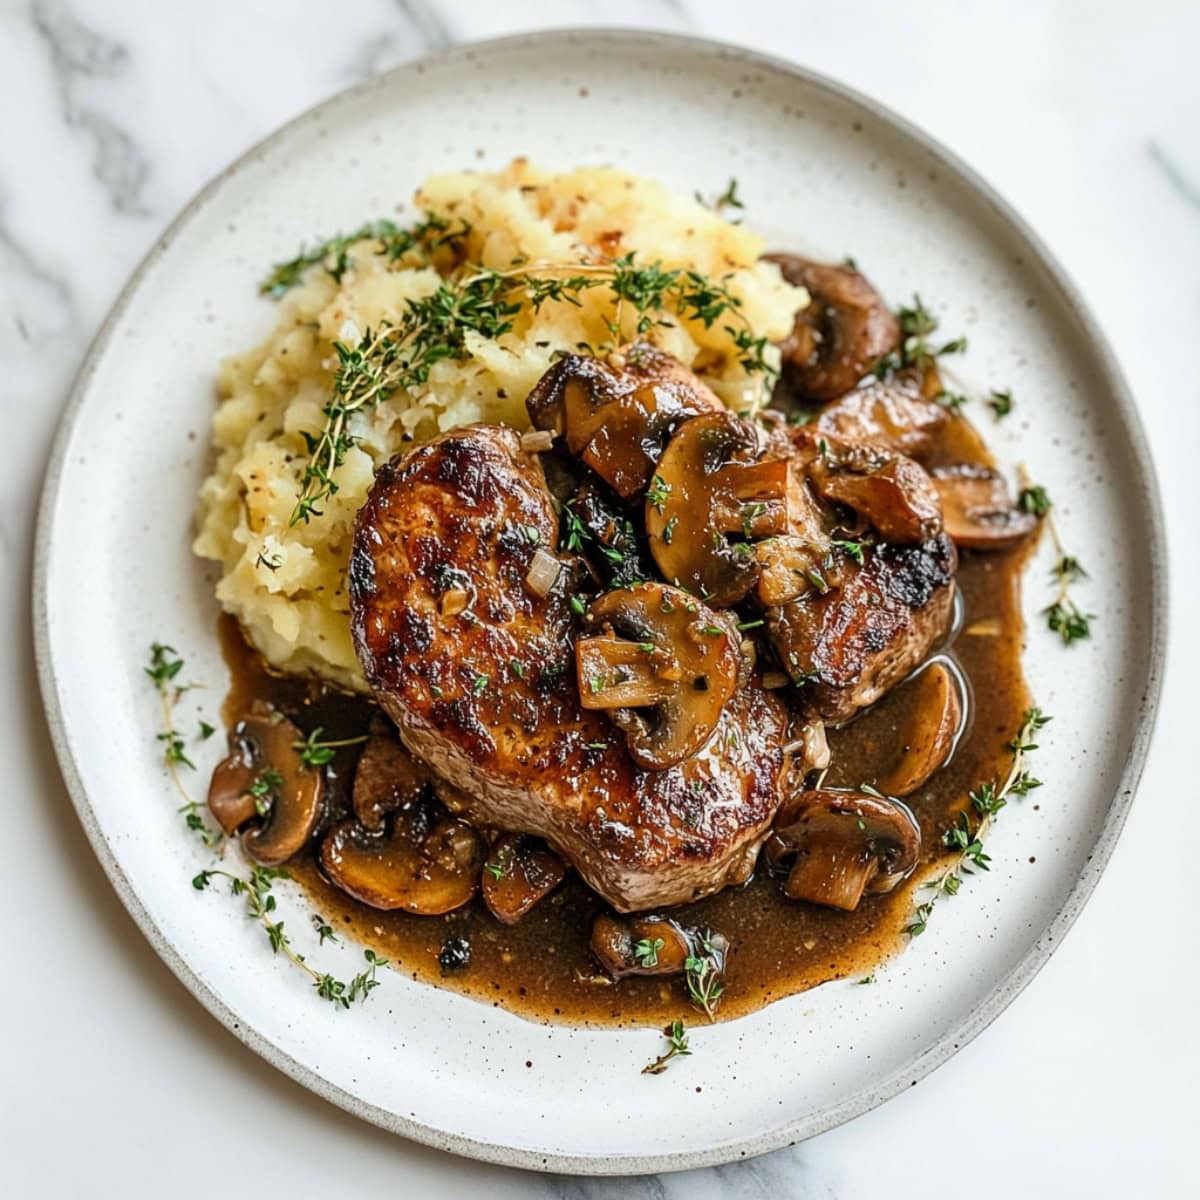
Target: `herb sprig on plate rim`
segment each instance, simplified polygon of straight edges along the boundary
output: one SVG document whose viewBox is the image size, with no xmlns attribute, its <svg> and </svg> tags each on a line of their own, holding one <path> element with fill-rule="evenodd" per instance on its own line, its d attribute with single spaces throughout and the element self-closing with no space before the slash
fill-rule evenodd
<svg viewBox="0 0 1200 1200">
<path fill-rule="evenodd" d="M 917 906 L 913 920 L 904 931 L 914 938 L 925 931 L 936 901 L 943 894 L 956 895 L 964 880 L 964 875 L 989 869 L 990 857 L 984 852 L 984 836 L 1011 795 L 1024 795 L 1042 785 L 1025 767 L 1025 756 L 1038 748 L 1034 737 L 1052 718 L 1036 706 L 1025 711 L 1019 730 L 1006 747 L 1011 755 L 1009 769 L 1003 780 L 983 782 L 968 794 L 970 808 L 960 813 L 957 822 L 943 833 L 945 848 L 958 851 L 951 865 L 921 886 L 933 890 L 933 897 Z"/>
<path fill-rule="evenodd" d="M 366 998 L 380 983 L 375 972 L 390 961 L 365 948 L 366 968 L 347 982 L 315 968 L 293 946 L 282 921 L 275 918 L 277 903 L 272 890 L 275 881 L 291 878 L 286 870 L 255 865 L 245 877 L 216 866 L 201 870 L 191 881 L 197 891 L 207 890 L 216 878 L 229 880 L 231 895 L 245 897 L 247 915 L 261 923 L 274 953 L 283 953 L 288 960 L 306 972 L 321 998 L 345 1009 Z M 163 761 L 182 802 L 180 808 L 188 828 L 197 833 L 210 852 L 224 853 L 224 834 L 205 820 L 201 803 L 193 799 L 182 779 L 181 768 L 195 769 L 174 719 L 174 707 L 181 695 L 193 686 L 175 683 L 184 669 L 184 661 L 172 646 L 156 642 L 150 648 L 148 663 L 143 669 L 159 694 L 164 726 L 155 738 L 163 747 Z M 318 727 L 297 747 L 306 766 L 319 768 L 330 761 L 337 748 L 365 741 L 365 737 L 322 742 Z M 246 794 L 253 797 L 260 814 L 267 812 L 284 780 L 278 770 L 267 763 L 251 782 Z M 338 940 L 331 927 L 321 919 L 313 919 L 321 943 Z M 208 722 L 200 720 L 198 738 L 206 741 L 216 730 Z"/>
</svg>

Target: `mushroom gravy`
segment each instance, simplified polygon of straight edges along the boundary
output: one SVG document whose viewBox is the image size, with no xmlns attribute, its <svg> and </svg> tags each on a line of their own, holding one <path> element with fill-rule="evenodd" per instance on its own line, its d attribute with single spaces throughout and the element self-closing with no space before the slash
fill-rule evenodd
<svg viewBox="0 0 1200 1200">
<path fill-rule="evenodd" d="M 685 926 L 716 929 L 732 943 L 717 1019 L 738 1017 L 776 1000 L 833 979 L 864 976 L 902 946 L 922 884 L 952 857 L 941 837 L 969 805 L 968 792 L 983 782 L 1002 779 L 1011 761 L 1007 743 L 1017 732 L 1030 701 L 1021 668 L 1020 576 L 1034 539 L 1014 549 L 986 554 L 964 551 L 958 568 L 959 614 L 939 655 L 965 680 L 966 709 L 962 731 L 950 761 L 907 799 L 922 828 L 922 856 L 916 873 L 891 893 L 865 896 L 855 912 L 843 912 L 789 899 L 762 865 L 750 882 L 669 912 Z M 328 882 L 318 866 L 315 841 L 286 867 L 312 906 L 341 936 L 369 946 L 414 979 L 442 986 L 535 1020 L 602 1026 L 660 1025 L 691 1013 L 682 978 L 630 977 L 614 983 L 599 969 L 588 947 L 593 917 L 607 906 L 574 875 L 512 927 L 500 924 L 477 897 L 461 909 L 436 918 L 375 910 L 352 899 Z M 222 714 L 230 728 L 256 699 L 270 701 L 306 733 L 320 726 L 326 738 L 338 740 L 364 734 L 378 710 L 366 697 L 350 696 L 310 680 L 274 676 L 247 645 L 232 617 L 221 621 L 222 644 L 233 680 Z M 884 775 L 896 757 L 914 690 L 901 685 L 841 729 L 827 731 L 833 760 L 824 785 L 854 789 Z M 990 455 L 969 423 L 957 415 L 947 423 L 932 462 L 991 464 Z M 331 821 L 346 812 L 358 746 L 339 750 L 328 768 Z M 469 963 L 442 968 L 443 948 L 458 938 L 470 945 Z"/>
</svg>

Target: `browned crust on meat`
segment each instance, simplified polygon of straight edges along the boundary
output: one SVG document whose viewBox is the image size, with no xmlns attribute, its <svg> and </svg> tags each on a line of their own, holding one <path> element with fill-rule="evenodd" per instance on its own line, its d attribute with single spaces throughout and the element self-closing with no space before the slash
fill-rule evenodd
<svg viewBox="0 0 1200 1200">
<path fill-rule="evenodd" d="M 865 565 L 848 573 L 843 584 L 823 595 L 813 592 L 791 603 L 767 611 L 768 632 L 785 669 L 799 683 L 794 695 L 806 716 L 838 724 L 878 699 L 922 661 L 947 630 L 952 610 L 957 559 L 952 542 L 944 534 L 924 544 L 912 546 L 883 545 L 869 552 Z"/>
<path fill-rule="evenodd" d="M 522 453 L 516 433 L 498 426 L 470 426 L 449 432 L 383 468 L 357 522 L 350 572 L 353 634 L 366 677 L 412 750 L 464 793 L 470 814 L 487 825 L 541 835 L 601 894 L 622 911 L 685 902 L 745 877 L 781 797 L 787 764 L 783 749 L 788 716 L 779 701 L 753 681 L 730 703 L 709 743 L 693 758 L 662 772 L 643 771 L 627 755 L 622 737 L 603 715 L 581 709 L 573 672 L 573 646 L 578 630 L 569 606 L 571 572 L 564 570 L 549 596 L 538 598 L 524 584 L 534 552 L 557 544 L 557 521 L 536 460 Z M 448 589 L 466 590 L 471 602 L 461 614 L 440 603 Z"/>
</svg>

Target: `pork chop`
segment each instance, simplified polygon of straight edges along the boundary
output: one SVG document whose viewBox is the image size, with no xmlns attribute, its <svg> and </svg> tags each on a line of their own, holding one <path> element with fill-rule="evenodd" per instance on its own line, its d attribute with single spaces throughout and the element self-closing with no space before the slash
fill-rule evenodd
<svg viewBox="0 0 1200 1200">
<path fill-rule="evenodd" d="M 536 457 L 522 452 L 518 435 L 506 427 L 479 425 L 452 430 L 383 467 L 357 521 L 350 570 L 353 634 L 365 676 L 411 750 L 464 793 L 469 816 L 484 825 L 541 836 L 619 911 L 632 911 L 690 901 L 747 878 L 783 793 L 788 766 L 786 708 L 753 676 L 727 705 L 712 736 L 697 754 L 666 770 L 645 771 L 631 760 L 621 734 L 602 714 L 581 708 L 573 669 L 578 620 L 571 607 L 573 573 L 564 567 L 548 594 L 537 596 L 525 582 L 536 551 L 556 552 L 558 520 Z"/>
</svg>

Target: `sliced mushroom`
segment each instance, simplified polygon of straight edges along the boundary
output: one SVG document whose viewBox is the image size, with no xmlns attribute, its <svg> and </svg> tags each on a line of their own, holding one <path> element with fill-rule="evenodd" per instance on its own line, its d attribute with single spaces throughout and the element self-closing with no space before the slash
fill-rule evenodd
<svg viewBox="0 0 1200 1200">
<path fill-rule="evenodd" d="M 534 426 L 562 433 L 569 451 L 581 459 L 626 501 L 646 489 L 663 447 L 672 430 L 689 417 L 705 412 L 720 411 L 725 407 L 710 390 L 676 360 L 641 341 L 625 349 L 621 365 L 588 355 L 566 355 L 551 367 L 533 389 L 525 403 Z"/>
<path fill-rule="evenodd" d="M 905 371 L 886 381 L 871 379 L 823 408 L 810 428 L 818 434 L 842 440 L 872 443 L 918 459 L 929 451 L 949 419 L 948 410 L 942 405 L 921 395 L 920 382 L 912 371 Z"/>
<path fill-rule="evenodd" d="M 229 737 L 230 753 L 214 770 L 208 796 L 209 808 L 228 837 L 261 816 L 261 824 L 244 832 L 241 844 L 248 855 L 263 866 L 279 866 L 301 850 L 315 830 L 323 814 L 324 792 L 322 771 L 305 766 L 296 747 L 304 742 L 300 730 L 278 710 L 257 701 L 248 714 L 236 723 Z"/>
<path fill-rule="evenodd" d="M 961 682 L 945 661 L 934 660 L 893 692 L 883 703 L 892 706 L 901 714 L 899 721 L 889 732 L 888 744 L 895 749 L 893 759 L 877 777 L 876 786 L 888 795 L 904 797 L 916 791 L 946 762 L 962 730 L 964 715 Z"/>
<path fill-rule="evenodd" d="M 920 853 L 921 835 L 915 817 L 903 802 L 860 792 L 823 789 L 794 793 L 781 807 L 765 848 L 768 861 L 772 866 L 791 866 L 783 889 L 788 897 L 849 911 L 856 909 L 864 893 L 890 892 L 915 869 Z"/>
<path fill-rule="evenodd" d="M 853 267 L 820 264 L 793 254 L 772 254 L 764 257 L 778 264 L 784 277 L 792 284 L 806 288 L 810 297 L 809 305 L 797 312 L 793 331 L 781 345 L 785 382 L 804 398 L 821 404 L 833 400 L 849 391 L 900 343 L 900 329 L 896 318 L 875 288 Z"/>
<path fill-rule="evenodd" d="M 594 920 L 590 940 L 590 948 L 602 966 L 615 980 L 630 975 L 655 976 L 681 974 L 692 954 L 691 939 L 686 931 L 673 920 L 656 916 L 620 918 L 602 912 Z"/>
<path fill-rule="evenodd" d="M 536 839 L 517 834 L 505 834 L 493 844 L 485 862 L 481 879 L 482 895 L 485 903 L 494 916 L 504 924 L 514 924 L 561 883 L 568 869 L 561 858 Z"/>
<path fill-rule="evenodd" d="M 418 799 L 430 781 L 430 772 L 410 755 L 394 734 L 384 729 L 375 729 L 361 752 L 355 771 L 352 793 L 352 808 L 360 824 L 371 832 L 382 831 L 386 815 Z"/>
<path fill-rule="evenodd" d="M 626 735 L 629 753 L 640 766 L 652 770 L 666 769 L 694 753 L 708 741 L 737 685 L 740 663 L 740 639 L 724 619 L 684 591 L 657 583 L 645 583 L 606 593 L 591 604 L 584 622 L 596 635 L 580 638 L 576 645 L 577 674 L 582 707 L 605 712 Z"/>
<path fill-rule="evenodd" d="M 821 438 L 822 451 L 810 463 L 809 474 L 817 491 L 827 499 L 847 505 L 876 528 L 885 541 L 903 544 L 923 543 L 936 536 L 942 530 L 942 512 L 937 489 L 925 470 L 912 459 L 877 445 L 833 443 Z"/>
<path fill-rule="evenodd" d="M 1036 517 L 1015 507 L 1010 497 L 1007 484 L 1002 475 L 987 466 L 960 465 L 933 471 L 933 483 L 940 498 L 946 531 L 958 547 L 981 550 L 1002 550 L 1012 548 L 1037 527 Z"/>
<path fill-rule="evenodd" d="M 699 594 L 715 606 L 729 606 L 742 598 L 754 585 L 761 571 L 751 542 L 788 532 L 791 463 L 786 459 L 760 460 L 761 448 L 756 429 L 730 412 L 695 417 L 680 428 L 665 449 L 645 504 L 645 519 L 652 555 L 664 577 Z"/>
<path fill-rule="evenodd" d="M 394 814 L 390 832 L 371 833 L 352 818 L 341 822 L 324 838 L 320 854 L 323 869 L 335 885 L 360 902 L 381 910 L 401 910 L 420 915 L 438 915 L 457 909 L 469 901 L 477 889 L 483 857 L 483 842 L 471 827 L 445 813 L 438 805 L 416 802 Z"/>
</svg>

